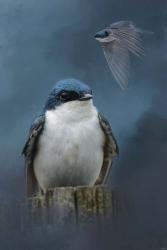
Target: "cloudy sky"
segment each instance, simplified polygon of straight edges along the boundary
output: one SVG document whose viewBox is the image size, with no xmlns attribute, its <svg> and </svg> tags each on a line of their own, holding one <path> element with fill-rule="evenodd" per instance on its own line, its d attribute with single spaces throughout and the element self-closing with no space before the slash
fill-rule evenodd
<svg viewBox="0 0 167 250">
<path fill-rule="evenodd" d="M 109 184 L 128 193 L 135 206 L 136 221 L 141 221 L 140 226 L 144 225 L 147 233 L 153 232 L 158 235 L 167 232 L 166 219 L 167 203 L 164 198 L 167 187 L 166 177 L 167 173 L 166 167 L 167 155 L 167 115 L 166 111 L 167 101 L 167 76 L 166 72 L 167 64 L 167 2 L 163 0 L 88 0 L 42 0 L 38 1 L 28 0 L 0 0 L 0 111 L 1 115 L 0 138 L 0 167 L 1 171 L 0 180 L 1 195 L 9 199 L 23 197 L 24 173 L 24 167 L 23 160 L 20 154 L 23 145 L 30 125 L 33 119 L 41 110 L 49 91 L 58 80 L 69 77 L 77 78 L 87 83 L 93 88 L 95 97 L 94 101 L 99 110 L 107 117 L 111 124 L 120 148 L 120 157 L 115 162 Z M 140 27 L 154 32 L 154 35 L 143 35 L 143 41 L 145 49 L 145 57 L 141 60 L 132 58 L 131 76 L 129 85 L 126 91 L 122 91 L 116 83 L 108 67 L 99 44 L 93 38 L 93 34 L 110 23 L 120 20 L 132 20 Z"/>
</svg>

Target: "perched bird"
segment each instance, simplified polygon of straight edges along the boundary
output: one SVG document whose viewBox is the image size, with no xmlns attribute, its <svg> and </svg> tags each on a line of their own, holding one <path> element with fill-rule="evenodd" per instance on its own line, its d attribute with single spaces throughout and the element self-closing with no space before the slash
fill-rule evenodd
<svg viewBox="0 0 167 250">
<path fill-rule="evenodd" d="M 101 115 L 98 112 L 92 101 L 93 96 L 91 88 L 85 84 L 75 79 L 66 79 L 58 82 L 50 92 L 43 110 L 39 116 L 34 121 L 30 129 L 28 138 L 23 150 L 23 154 L 25 155 L 27 187 L 28 196 L 34 195 L 40 189 L 44 194 L 49 189 L 59 186 L 74 186 L 102 184 L 106 181 L 113 159 L 118 153 L 118 147 L 110 126 L 106 119 Z"/>
<path fill-rule="evenodd" d="M 150 33 L 152 32 L 148 32 L 136 27 L 131 21 L 120 21 L 110 25 L 104 29 L 100 31 L 95 34 L 95 39 L 99 41 L 103 49 L 106 60 L 113 75 L 117 82 L 123 90 L 128 84 L 129 77 L 130 59 L 130 53 L 131 53 L 141 58 L 144 54 L 144 50 L 142 45 L 141 34 L 141 33 L 146 32 L 146 33 Z"/>
</svg>

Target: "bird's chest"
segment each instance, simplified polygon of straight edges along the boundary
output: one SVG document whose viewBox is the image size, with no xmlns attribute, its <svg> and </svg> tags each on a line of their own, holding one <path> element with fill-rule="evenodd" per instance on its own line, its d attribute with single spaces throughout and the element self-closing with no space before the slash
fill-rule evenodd
<svg viewBox="0 0 167 250">
<path fill-rule="evenodd" d="M 46 117 L 46 120 L 44 130 L 39 140 L 39 150 L 35 160 L 35 168 L 36 174 L 41 179 L 45 178 L 44 182 L 51 182 L 53 181 L 61 185 L 65 185 L 80 184 L 87 184 L 85 180 L 93 181 L 99 173 L 102 164 L 103 158 L 103 149 L 104 136 L 99 124 L 98 118 L 96 112 L 94 115 L 81 120 L 76 118 L 74 119 L 64 119 L 60 116 L 55 115 Z"/>
<path fill-rule="evenodd" d="M 75 159 L 77 154 L 78 155 L 82 154 L 86 156 L 89 149 L 95 148 L 101 144 L 102 140 L 101 135 L 101 131 L 98 124 L 94 121 L 81 122 L 68 124 L 69 123 L 63 123 L 59 121 L 58 121 L 53 124 L 47 123 L 46 124 L 45 129 L 40 141 L 40 148 L 44 150 L 47 150 L 49 157 L 53 157 L 56 155 L 62 155 L 64 162 L 65 160 L 70 161 L 71 158 Z"/>
</svg>

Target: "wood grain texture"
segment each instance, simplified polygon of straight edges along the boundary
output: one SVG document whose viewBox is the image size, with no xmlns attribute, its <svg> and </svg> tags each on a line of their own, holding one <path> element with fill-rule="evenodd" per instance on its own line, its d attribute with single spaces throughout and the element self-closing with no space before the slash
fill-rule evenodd
<svg viewBox="0 0 167 250">
<path fill-rule="evenodd" d="M 96 223 L 100 220 L 109 216 L 114 213 L 115 209 L 113 206 L 117 207 L 116 203 L 113 199 L 114 195 L 113 195 L 112 191 L 103 186 L 95 186 L 93 187 L 68 187 L 56 188 L 50 191 L 44 196 L 35 196 L 31 198 L 27 199 L 25 206 L 23 218 L 23 228 L 31 227 L 40 228 L 40 230 L 48 228 L 55 228 L 72 226 L 75 228 L 81 225 L 92 223 Z"/>
</svg>

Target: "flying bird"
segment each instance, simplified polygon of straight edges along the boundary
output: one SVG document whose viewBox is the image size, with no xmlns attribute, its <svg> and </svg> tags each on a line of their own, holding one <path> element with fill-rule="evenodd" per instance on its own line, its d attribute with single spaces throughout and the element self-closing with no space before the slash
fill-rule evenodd
<svg viewBox="0 0 167 250">
<path fill-rule="evenodd" d="M 138 57 L 142 57 L 144 54 L 144 50 L 142 44 L 141 34 L 144 32 L 151 33 L 138 28 L 130 21 L 120 21 L 112 24 L 100 31 L 95 34 L 95 39 L 100 42 L 106 59 L 110 69 L 115 79 L 122 89 L 125 89 L 128 84 L 129 77 L 130 61 L 130 54 L 134 54 Z"/>
<path fill-rule="evenodd" d="M 45 195 L 49 189 L 61 186 L 77 186 L 86 185 L 93 186 L 93 185 L 105 183 L 107 177 L 113 160 L 118 153 L 118 147 L 110 126 L 108 122 L 97 110 L 93 103 L 93 96 L 91 88 L 85 84 L 75 79 L 68 79 L 60 81 L 54 86 L 49 95 L 42 111 L 40 115 L 36 117 L 30 128 L 29 134 L 23 150 L 26 164 L 26 175 L 27 195 L 31 196 L 37 192 L 40 192 Z"/>
</svg>

